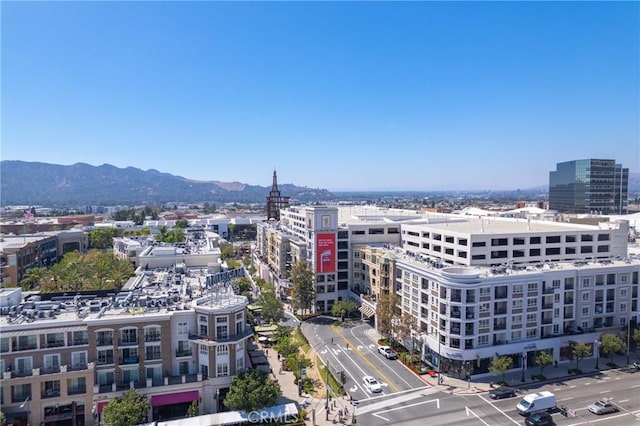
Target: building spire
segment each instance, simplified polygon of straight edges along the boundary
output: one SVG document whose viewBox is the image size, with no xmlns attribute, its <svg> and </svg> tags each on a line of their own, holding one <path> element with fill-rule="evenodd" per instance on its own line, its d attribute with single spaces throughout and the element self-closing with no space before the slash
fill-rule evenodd
<svg viewBox="0 0 640 426">
<path fill-rule="evenodd" d="M 280 209 L 287 208 L 289 205 L 289 197 L 283 196 L 280 193 L 277 182 L 277 175 L 274 167 L 272 187 L 266 199 L 267 205 L 267 219 L 270 220 L 270 219 L 279 220 L 280 218 Z"/>
<path fill-rule="evenodd" d="M 274 167 L 273 178 L 272 186 L 271 191 L 272 192 L 278 192 L 277 177 L 276 171 Z"/>
</svg>

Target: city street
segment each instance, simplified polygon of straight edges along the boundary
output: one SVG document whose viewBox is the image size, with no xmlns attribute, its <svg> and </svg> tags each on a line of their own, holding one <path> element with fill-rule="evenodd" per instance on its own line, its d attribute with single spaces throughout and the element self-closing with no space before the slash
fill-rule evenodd
<svg viewBox="0 0 640 426">
<path fill-rule="evenodd" d="M 434 424 L 443 425 L 524 425 L 524 418 L 517 413 L 515 406 L 524 394 L 545 390 L 551 391 L 556 395 L 559 408 L 562 404 L 575 413 L 575 417 L 565 417 L 558 411 L 553 414 L 554 422 L 558 425 L 577 425 L 604 424 L 608 426 L 640 424 L 640 372 L 613 370 L 604 373 L 598 378 L 587 377 L 535 387 L 520 390 L 517 397 L 494 401 L 485 393 L 474 395 L 454 395 L 432 389 L 415 391 L 360 403 L 357 409 L 358 423 L 369 425 L 418 425 L 425 424 L 425 417 L 432 419 Z M 610 399 L 620 410 L 616 413 L 598 416 L 589 412 L 586 407 L 597 399 Z"/>
<path fill-rule="evenodd" d="M 404 391 L 427 388 L 427 384 L 409 370 L 397 360 L 389 360 L 377 352 L 377 346 L 371 338 L 365 334 L 371 331 L 371 327 L 365 323 L 358 322 L 348 323 L 338 326 L 332 326 L 336 320 L 331 318 L 321 317 L 306 321 L 302 325 L 302 330 L 311 345 L 324 363 L 328 363 L 331 370 L 335 376 L 337 372 L 344 371 L 346 380 L 344 388 L 353 399 L 360 400 L 378 398 L 382 395 L 387 395 Z M 374 394 L 367 389 L 363 382 L 363 376 L 373 376 L 382 386 L 382 392 Z"/>
</svg>

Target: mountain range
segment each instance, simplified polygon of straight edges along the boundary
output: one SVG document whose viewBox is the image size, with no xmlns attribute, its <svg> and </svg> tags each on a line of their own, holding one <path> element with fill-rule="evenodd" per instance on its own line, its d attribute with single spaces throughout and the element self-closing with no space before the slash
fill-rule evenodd
<svg viewBox="0 0 640 426">
<path fill-rule="evenodd" d="M 97 166 L 81 163 L 70 165 L 60 165 L 36 162 L 12 161 L 6 160 L 0 162 L 1 193 L 0 199 L 3 206 L 12 205 L 76 206 L 95 205 L 136 205 L 145 204 L 154 205 L 177 202 L 196 203 L 202 202 L 217 203 L 237 202 L 242 203 L 264 203 L 271 188 L 234 182 L 204 181 L 197 181 L 151 169 L 145 171 L 134 167 L 120 168 L 107 164 Z M 336 197 L 325 189 L 315 189 L 287 184 L 279 184 L 280 194 L 302 202 L 331 200 Z M 271 176 L 267 176 L 268 181 L 271 182 Z"/>
</svg>

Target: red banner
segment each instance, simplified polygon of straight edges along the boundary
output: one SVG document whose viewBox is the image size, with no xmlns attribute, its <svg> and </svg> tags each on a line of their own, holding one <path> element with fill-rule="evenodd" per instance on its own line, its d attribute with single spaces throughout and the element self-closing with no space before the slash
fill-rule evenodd
<svg viewBox="0 0 640 426">
<path fill-rule="evenodd" d="M 318 233 L 316 243 L 316 273 L 334 273 L 336 270 L 336 240 L 335 233 Z"/>
</svg>

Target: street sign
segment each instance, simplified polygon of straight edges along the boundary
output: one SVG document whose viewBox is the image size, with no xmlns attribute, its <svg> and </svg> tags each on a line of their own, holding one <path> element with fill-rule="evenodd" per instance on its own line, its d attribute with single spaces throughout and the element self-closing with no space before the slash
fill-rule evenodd
<svg viewBox="0 0 640 426">
<path fill-rule="evenodd" d="M 306 379 L 307 377 L 306 373 L 306 369 L 302 368 L 304 369 L 301 369 L 301 377 L 302 379 Z"/>
</svg>

